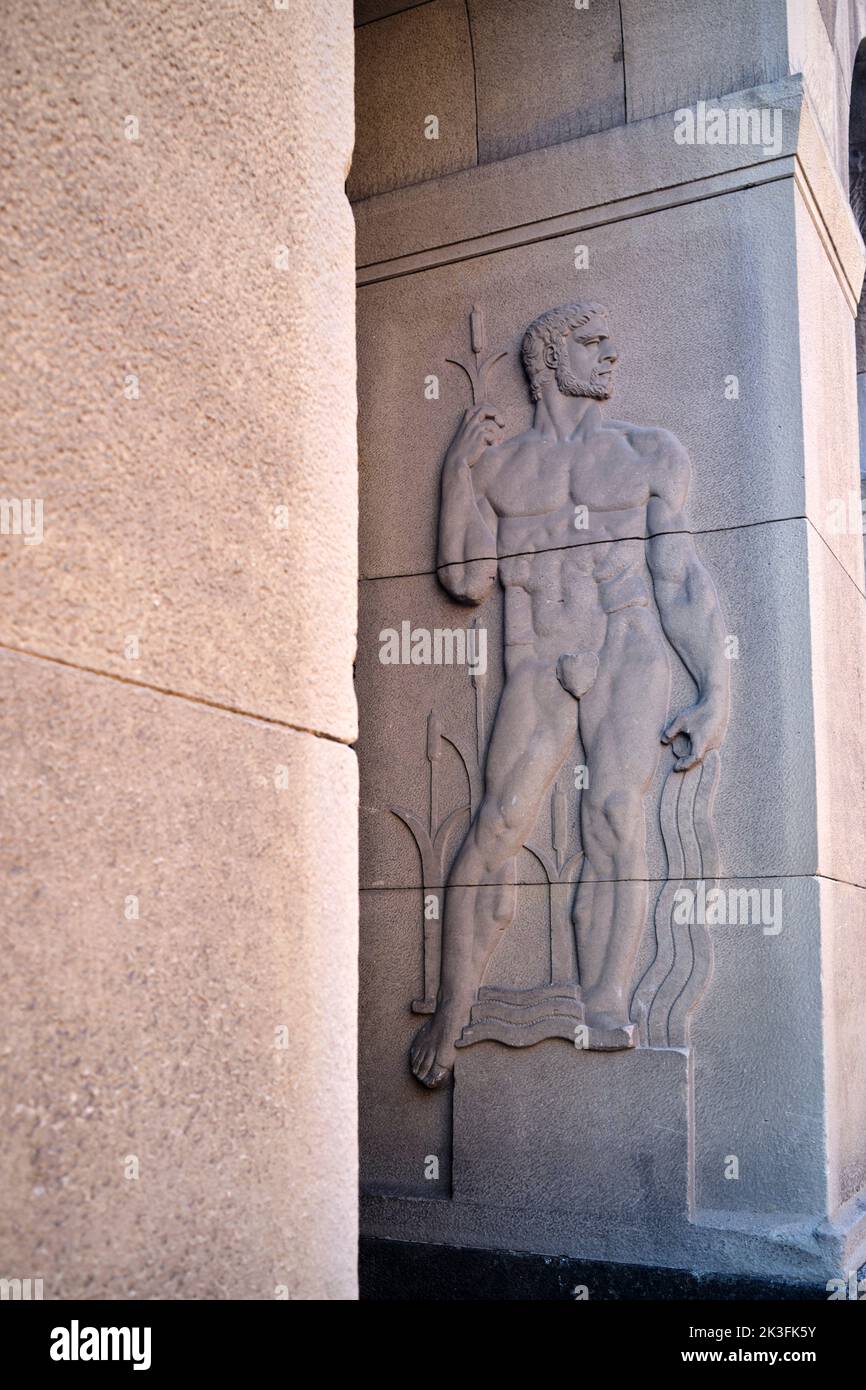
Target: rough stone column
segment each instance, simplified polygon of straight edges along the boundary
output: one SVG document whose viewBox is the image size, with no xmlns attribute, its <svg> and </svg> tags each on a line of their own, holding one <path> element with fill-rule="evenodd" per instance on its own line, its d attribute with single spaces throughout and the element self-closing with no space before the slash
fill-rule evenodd
<svg viewBox="0 0 866 1390">
<path fill-rule="evenodd" d="M 354 1298 L 356 1291 L 356 795 L 354 694 L 356 479 L 352 222 L 343 189 L 352 143 L 352 21 L 350 0 L 135 4 L 130 0 L 15 0 L 7 7 L 4 121 L 5 444 L 0 579 L 4 900 L 0 1275 L 43 1279 L 47 1298 Z"/>
</svg>

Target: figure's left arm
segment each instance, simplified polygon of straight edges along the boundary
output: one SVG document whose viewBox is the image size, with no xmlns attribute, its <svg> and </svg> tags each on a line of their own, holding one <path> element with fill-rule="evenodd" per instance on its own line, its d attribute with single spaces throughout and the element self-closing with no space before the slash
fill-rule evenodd
<svg viewBox="0 0 866 1390">
<path fill-rule="evenodd" d="M 662 741 L 670 744 L 678 734 L 688 737 L 689 752 L 676 758 L 675 768 L 682 772 L 702 761 L 711 749 L 720 747 L 728 723 L 730 692 L 730 669 L 725 650 L 725 630 L 714 583 L 698 557 L 692 536 L 687 529 L 686 504 L 690 480 L 690 464 L 684 448 L 672 435 L 659 431 L 654 441 L 651 489 L 647 515 L 648 525 L 647 556 L 663 630 L 697 685 L 697 701 L 677 715 L 666 727 Z"/>
</svg>

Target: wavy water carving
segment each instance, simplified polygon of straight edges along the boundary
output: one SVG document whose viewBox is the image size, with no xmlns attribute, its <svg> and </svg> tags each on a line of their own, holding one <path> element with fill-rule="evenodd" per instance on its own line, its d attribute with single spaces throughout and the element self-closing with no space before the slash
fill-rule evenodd
<svg viewBox="0 0 866 1390">
<path fill-rule="evenodd" d="M 669 772 L 661 796 L 660 821 L 667 862 L 667 880 L 658 896 L 654 913 L 655 954 L 634 992 L 630 1013 L 638 1025 L 641 1044 L 649 1046 L 687 1046 L 689 1018 L 711 978 L 713 963 L 712 939 L 705 923 L 674 924 L 674 907 L 678 889 L 702 879 L 710 889 L 718 875 L 718 853 L 712 818 L 712 805 L 718 783 L 720 763 L 718 751 L 712 750 L 701 764 L 683 774 Z"/>
</svg>

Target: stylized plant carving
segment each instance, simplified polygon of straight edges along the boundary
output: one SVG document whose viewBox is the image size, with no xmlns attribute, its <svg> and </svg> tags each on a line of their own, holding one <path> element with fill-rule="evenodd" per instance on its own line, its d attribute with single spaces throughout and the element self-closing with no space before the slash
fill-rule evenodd
<svg viewBox="0 0 866 1390">
<path fill-rule="evenodd" d="M 390 810 L 407 825 L 417 845 L 421 861 L 424 903 L 431 895 L 436 897 L 436 915 L 431 917 L 424 913 L 424 998 L 413 1002 L 412 1007 L 415 1013 L 430 1013 L 434 1012 L 440 974 L 442 893 L 446 875 L 445 865 L 451 829 L 464 814 L 474 815 L 477 798 L 477 782 L 474 770 L 456 741 L 442 732 L 438 715 L 434 709 L 428 714 L 426 755 L 429 765 L 429 808 L 427 826 L 419 815 L 401 806 L 390 806 Z M 456 808 L 439 821 L 439 769 L 443 741 L 453 746 L 466 772 L 470 795 L 470 804 Z"/>
<path fill-rule="evenodd" d="M 506 349 L 481 357 L 486 348 L 486 334 L 482 310 L 479 306 L 474 306 L 470 315 L 470 344 L 475 363 L 466 363 L 458 359 L 447 358 L 448 363 L 459 367 L 469 379 L 472 395 L 473 404 L 477 405 L 488 399 L 488 388 L 490 373 L 494 365 L 509 354 Z"/>
</svg>

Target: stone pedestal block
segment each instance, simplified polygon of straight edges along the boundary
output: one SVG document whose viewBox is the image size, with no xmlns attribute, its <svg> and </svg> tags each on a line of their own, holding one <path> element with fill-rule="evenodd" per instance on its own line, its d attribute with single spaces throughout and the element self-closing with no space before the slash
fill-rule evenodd
<svg viewBox="0 0 866 1390">
<path fill-rule="evenodd" d="M 683 1050 L 646 1048 L 609 1055 L 588 1052 L 558 1039 L 516 1051 L 485 1041 L 461 1053 L 455 1069 L 453 1187 L 454 1200 L 506 1207 L 559 1207 L 598 1220 L 653 1224 L 664 1218 L 684 1219 L 689 1209 L 689 1057 Z"/>
</svg>

